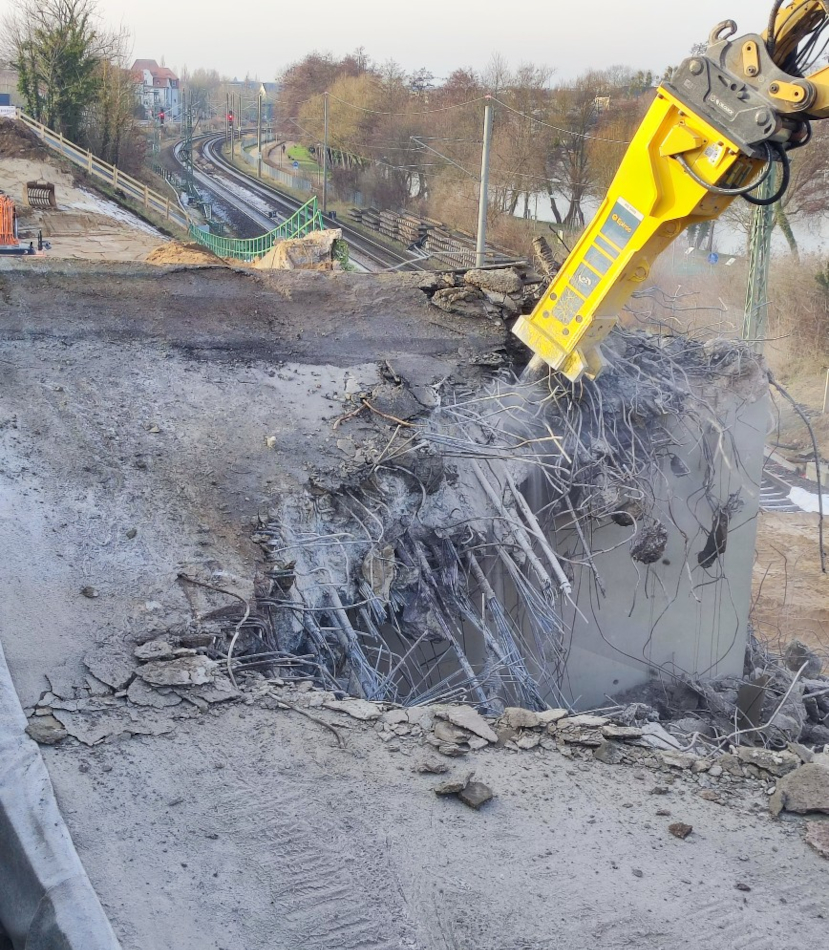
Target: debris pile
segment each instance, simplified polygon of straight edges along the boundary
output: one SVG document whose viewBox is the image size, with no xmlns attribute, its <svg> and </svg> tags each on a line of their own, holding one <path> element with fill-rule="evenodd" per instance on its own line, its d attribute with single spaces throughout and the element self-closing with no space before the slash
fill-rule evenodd
<svg viewBox="0 0 829 950">
<path fill-rule="evenodd" d="M 264 517 L 255 537 L 267 554 L 267 568 L 257 585 L 261 593 L 242 618 L 234 657 L 288 657 L 322 688 L 402 704 L 464 700 L 492 713 L 512 704 L 534 709 L 567 704 L 560 693 L 567 662 L 567 631 L 561 616 L 581 570 L 601 595 L 604 586 L 589 543 L 594 525 L 609 522 L 628 527 L 628 556 L 645 567 L 663 555 L 671 513 L 657 506 L 654 488 L 664 465 L 681 476 L 680 444 L 708 425 L 728 436 L 726 427 L 701 391 L 721 384 L 753 394 L 763 373 L 755 357 L 742 347 L 718 341 L 704 345 L 679 336 L 659 337 L 619 329 L 612 338 L 609 367 L 598 380 L 571 385 L 554 377 L 527 383 L 504 370 L 483 393 L 445 385 L 433 393 L 430 411 L 392 371 L 373 390 L 348 392 L 347 409 L 335 425 L 343 450 L 354 458 L 345 479 L 312 476 L 305 497 L 290 497 Z M 701 493 L 712 513 L 685 542 L 701 551 L 715 529 L 740 507 L 740 498 L 717 499 L 711 474 L 703 478 Z M 723 576 L 716 555 L 706 584 Z M 703 463 L 714 473 L 714 456 Z"/>
<path fill-rule="evenodd" d="M 434 273 L 428 272 L 401 275 L 405 280 L 425 293 L 433 305 L 444 311 L 473 319 L 508 320 L 523 314 L 531 313 L 549 280 L 526 268 L 512 268 L 472 269 L 461 272 Z"/>
<path fill-rule="evenodd" d="M 146 257 L 146 262 L 157 266 L 172 265 L 197 266 L 227 266 L 223 260 L 207 249 L 196 243 L 183 243 L 176 241 L 167 241 L 156 248 Z"/>
<path fill-rule="evenodd" d="M 731 745 L 724 749 L 682 746 L 663 723 L 640 718 L 641 705 L 602 714 L 573 714 L 564 708 L 539 710 L 507 706 L 499 716 L 484 716 L 468 705 L 434 704 L 405 708 L 353 698 L 314 688 L 308 680 L 290 680 L 245 670 L 234 686 L 220 665 L 205 656 L 206 649 L 180 648 L 171 638 L 151 640 L 113 662 L 111 650 L 99 649 L 85 659 L 90 672 L 85 687 L 67 691 L 57 680 L 31 713 L 28 733 L 39 742 L 50 745 L 70 736 L 89 746 L 131 735 L 162 735 L 173 730 L 178 720 L 198 716 L 216 704 L 237 702 L 304 715 L 334 735 L 339 748 L 347 748 L 348 719 L 374 730 L 386 752 L 412 759 L 412 771 L 440 776 L 451 772 L 452 762 L 477 753 L 559 755 L 566 759 L 596 762 L 608 767 L 632 767 L 636 778 L 646 780 L 646 770 L 653 774 L 652 795 L 667 797 L 678 782 L 702 799 L 725 807 L 750 788 L 767 798 L 772 816 L 785 811 L 802 815 L 829 813 L 829 746 L 821 753 L 793 743 L 783 750 Z M 476 777 L 476 769 L 466 768 L 443 779 L 433 790 L 438 796 L 455 796 L 470 808 L 479 809 L 497 794 Z M 807 840 L 820 854 L 825 847 L 825 827 L 807 827 Z M 693 830 L 681 821 L 670 832 L 683 839 Z M 661 808 L 657 814 L 671 815 L 669 808 Z M 482 770 L 486 759 L 476 760 Z"/>
</svg>

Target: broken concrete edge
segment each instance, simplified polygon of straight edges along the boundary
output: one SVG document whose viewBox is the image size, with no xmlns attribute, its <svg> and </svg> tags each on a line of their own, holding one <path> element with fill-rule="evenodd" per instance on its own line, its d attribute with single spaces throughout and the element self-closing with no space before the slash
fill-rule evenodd
<svg viewBox="0 0 829 950">
<path fill-rule="evenodd" d="M 60 812 L 49 776 L 37 745 L 26 733 L 26 722 L 0 643 L 0 854 L 0 931 L 16 950 L 119 950 L 120 946 L 81 862 Z"/>
</svg>

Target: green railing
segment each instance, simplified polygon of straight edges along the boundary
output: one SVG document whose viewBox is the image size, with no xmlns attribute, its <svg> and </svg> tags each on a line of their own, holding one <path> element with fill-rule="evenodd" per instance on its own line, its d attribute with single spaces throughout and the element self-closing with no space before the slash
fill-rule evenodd
<svg viewBox="0 0 829 950">
<path fill-rule="evenodd" d="M 279 241 L 301 237 L 315 230 L 323 230 L 325 226 L 315 197 L 313 197 L 290 218 L 279 225 L 271 231 L 258 237 L 249 239 L 239 239 L 222 237 L 200 229 L 190 224 L 190 234 L 193 239 L 209 249 L 218 256 L 249 262 L 260 258 Z"/>
</svg>

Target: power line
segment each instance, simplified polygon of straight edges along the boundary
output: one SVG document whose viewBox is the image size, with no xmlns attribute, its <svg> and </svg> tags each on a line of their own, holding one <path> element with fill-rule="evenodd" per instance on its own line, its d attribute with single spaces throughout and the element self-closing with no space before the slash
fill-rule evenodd
<svg viewBox="0 0 829 950">
<path fill-rule="evenodd" d="M 424 111 L 415 111 L 397 112 L 374 110 L 348 102 L 330 93 L 330 98 L 354 109 L 365 113 L 377 115 L 404 117 L 419 115 L 429 115 L 448 111 L 461 108 L 479 102 L 492 98 L 487 96 L 481 96 L 474 99 L 452 105 Z"/>
<path fill-rule="evenodd" d="M 493 101 L 502 106 L 509 111 L 538 124 L 564 134 L 580 138 L 619 144 L 629 145 L 631 140 L 618 140 L 590 134 L 586 133 L 580 133 L 572 130 L 561 128 L 515 109 L 497 98 L 493 97 Z"/>
</svg>

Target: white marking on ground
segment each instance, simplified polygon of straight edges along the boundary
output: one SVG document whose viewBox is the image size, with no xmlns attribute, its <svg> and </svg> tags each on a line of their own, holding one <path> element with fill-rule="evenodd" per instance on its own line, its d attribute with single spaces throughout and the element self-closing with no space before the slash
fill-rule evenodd
<svg viewBox="0 0 829 950">
<path fill-rule="evenodd" d="M 789 499 L 803 510 L 807 512 L 819 513 L 820 507 L 820 500 L 819 495 L 797 487 L 791 487 L 789 494 Z"/>
</svg>

